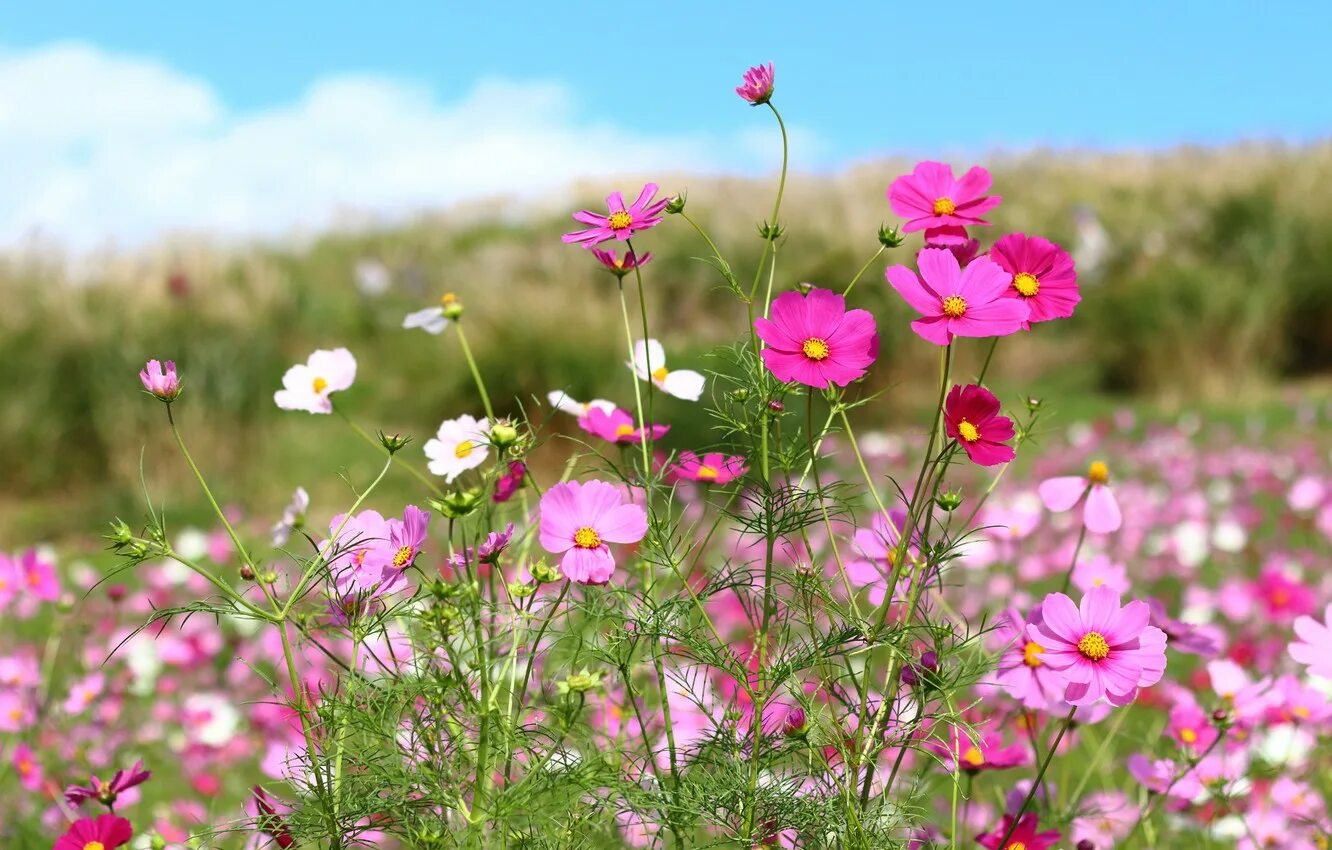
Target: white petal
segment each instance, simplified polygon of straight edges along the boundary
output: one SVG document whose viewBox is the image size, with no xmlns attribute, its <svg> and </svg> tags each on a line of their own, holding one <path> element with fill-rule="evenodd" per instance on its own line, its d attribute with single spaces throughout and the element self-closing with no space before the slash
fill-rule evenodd
<svg viewBox="0 0 1332 850">
<path fill-rule="evenodd" d="M 705 377 L 700 373 L 690 370 L 676 370 L 668 373 L 665 379 L 660 385 L 665 392 L 675 397 L 686 400 L 695 401 L 699 400 L 703 391 L 705 383 Z"/>
<path fill-rule="evenodd" d="M 647 380 L 651 372 L 666 366 L 666 356 L 663 348 L 657 340 L 652 339 L 635 343 L 633 354 L 633 362 L 628 364 L 640 379 Z"/>
<path fill-rule="evenodd" d="M 448 326 L 449 321 L 444 315 L 443 307 L 429 307 L 409 314 L 404 318 L 402 327 L 406 329 L 419 328 L 433 335 L 438 335 Z"/>
</svg>

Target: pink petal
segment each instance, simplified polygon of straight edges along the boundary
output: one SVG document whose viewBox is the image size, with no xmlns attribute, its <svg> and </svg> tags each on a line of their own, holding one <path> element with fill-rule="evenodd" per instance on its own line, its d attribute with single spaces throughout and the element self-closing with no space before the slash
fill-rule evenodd
<svg viewBox="0 0 1332 850">
<path fill-rule="evenodd" d="M 1088 483 L 1085 478 L 1078 476 L 1064 476 L 1045 480 L 1038 486 L 1038 494 L 1047 509 L 1053 512 L 1061 512 L 1069 510 L 1080 500 L 1087 489 Z"/>
<path fill-rule="evenodd" d="M 1084 508 L 1084 523 L 1089 531 L 1096 533 L 1113 533 L 1121 527 L 1122 518 L 1118 504 L 1110 488 L 1101 484 L 1092 484 Z"/>
</svg>

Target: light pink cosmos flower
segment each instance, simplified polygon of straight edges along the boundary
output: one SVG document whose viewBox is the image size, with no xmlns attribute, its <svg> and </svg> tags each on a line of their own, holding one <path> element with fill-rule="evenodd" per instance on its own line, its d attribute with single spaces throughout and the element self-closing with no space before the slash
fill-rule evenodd
<svg viewBox="0 0 1332 850">
<path fill-rule="evenodd" d="M 339 348 L 332 350 L 317 350 L 311 354 L 306 363 L 293 366 L 283 375 L 283 389 L 276 392 L 274 398 L 278 407 L 284 410 L 303 411 L 315 414 L 332 414 L 333 407 L 330 397 L 331 393 L 347 389 L 352 386 L 355 379 L 357 366 L 355 359 L 347 348 Z"/>
<path fill-rule="evenodd" d="M 1071 509 L 1086 496 L 1083 517 L 1085 528 L 1095 533 L 1112 533 L 1118 530 L 1122 523 L 1122 516 L 1117 501 L 1108 485 L 1109 473 L 1108 467 L 1103 461 L 1094 461 L 1090 465 L 1086 476 L 1064 476 L 1047 479 L 1038 486 L 1038 493 L 1046 508 L 1053 512 L 1063 512 Z"/>
<path fill-rule="evenodd" d="M 45 557 L 35 548 L 26 549 L 14 563 L 21 588 L 31 597 L 47 602 L 56 602 L 60 595 L 60 587 L 54 563 Z M 4 592 L 0 590 L 0 598 Z"/>
<path fill-rule="evenodd" d="M 715 452 L 700 456 L 691 451 L 683 451 L 668 471 L 668 481 L 672 478 L 716 484 L 726 484 L 743 476 L 747 471 L 745 460 L 742 456 L 729 456 Z"/>
<path fill-rule="evenodd" d="M 1089 794 L 1079 807 L 1077 816 L 1073 822 L 1071 840 L 1081 843 L 1085 841 L 1097 850 L 1114 848 L 1132 829 L 1139 816 L 1139 808 L 1131 803 L 1127 795 L 1120 791 L 1103 791 Z"/>
<path fill-rule="evenodd" d="M 1014 437 L 1014 427 L 1011 419 L 1000 414 L 1001 404 L 994 395 L 979 385 L 955 386 L 948 393 L 944 408 L 945 429 L 948 436 L 959 444 L 973 463 L 982 466 L 993 466 L 1011 461 L 1015 456 L 1014 449 L 1005 443 Z"/>
<path fill-rule="evenodd" d="M 590 406 L 578 421 L 579 426 L 588 433 L 614 443 L 640 444 L 644 438 L 643 429 L 639 428 L 633 416 L 628 412 L 618 408 L 607 411 L 603 408 Z M 652 439 L 656 440 L 665 435 L 670 429 L 669 425 L 649 423 Z"/>
<path fill-rule="evenodd" d="M 1328 605 L 1324 612 L 1324 622 L 1320 623 L 1311 616 L 1301 616 L 1294 621 L 1293 628 L 1299 639 L 1288 646 L 1288 653 L 1296 662 L 1307 666 L 1310 674 L 1326 678 L 1332 678 L 1332 605 Z"/>
<path fill-rule="evenodd" d="M 1121 607 L 1119 594 L 1107 588 L 1093 588 L 1084 596 L 1079 607 L 1064 593 L 1050 593 L 1042 603 L 1042 623 L 1027 625 L 1027 637 L 1044 647 L 1041 660 L 1065 681 L 1064 700 L 1072 706 L 1085 706 L 1104 698 L 1113 705 L 1126 705 L 1134 699 L 1138 688 L 1152 685 L 1159 681 L 1165 670 L 1165 633 L 1149 624 L 1150 610 L 1144 601 L 1133 601 Z"/>
<path fill-rule="evenodd" d="M 554 554 L 562 554 L 561 570 L 570 580 L 583 584 L 606 584 L 615 569 L 615 560 L 607 543 L 631 544 L 640 541 L 648 531 L 647 513 L 640 505 L 625 503 L 622 489 L 606 482 L 594 480 L 585 483 L 567 482 L 555 485 L 544 494 L 540 502 L 539 540 L 545 549 Z"/>
<path fill-rule="evenodd" d="M 97 671 L 70 685 L 70 690 L 62 706 L 65 713 L 70 716 L 76 716 L 87 710 L 102 693 L 105 686 L 105 676 Z"/>
<path fill-rule="evenodd" d="M 654 183 L 646 183 L 636 201 L 626 208 L 622 194 L 617 191 L 607 197 L 608 214 L 603 215 L 587 210 L 576 212 L 571 216 L 577 221 L 591 226 L 587 229 L 563 234 L 562 241 L 567 244 L 577 244 L 589 249 L 598 244 L 612 239 L 627 240 L 638 232 L 656 226 L 662 219 L 661 214 L 671 199 L 652 200 L 659 187 Z"/>
<path fill-rule="evenodd" d="M 1060 676 L 1044 664 L 1043 657 L 1046 648 L 1040 643 L 1029 638 L 1026 626 L 1042 622 L 1040 606 L 1031 612 L 1030 620 L 1024 621 L 1017 609 L 1008 609 L 996 624 L 996 637 L 1007 646 L 998 660 L 995 683 L 1029 710 L 1046 710 L 1063 690 L 1063 682 Z"/>
<path fill-rule="evenodd" d="M 1081 561 L 1075 566 L 1071 578 L 1072 585 L 1085 592 L 1095 587 L 1107 587 L 1122 595 L 1127 593 L 1130 588 L 1125 565 L 1112 562 L 1106 555 L 1099 554 L 1091 558 Z"/>
<path fill-rule="evenodd" d="M 165 365 L 156 359 L 148 360 L 144 369 L 138 374 L 145 391 L 166 403 L 175 400 L 180 394 L 182 387 L 173 361 L 166 361 Z"/>
<path fill-rule="evenodd" d="M 1024 300 L 1030 308 L 1028 325 L 1071 316 L 1080 300 L 1073 260 L 1069 254 L 1056 244 L 1041 237 L 1015 233 L 1003 237 L 992 246 L 988 256 L 1011 276 L 1011 284 L 1003 293 L 1008 297 Z"/>
<path fill-rule="evenodd" d="M 775 74 L 773 62 L 766 65 L 755 66 L 748 69 L 743 76 L 743 84 L 735 89 L 736 93 L 744 100 L 755 106 L 767 103 L 773 95 Z"/>
<path fill-rule="evenodd" d="M 1018 741 L 1007 745 L 1001 733 L 993 731 L 974 737 L 956 725 L 950 725 L 947 739 L 931 739 L 926 742 L 926 747 L 944 760 L 944 766 L 952 772 L 977 773 L 983 771 L 1009 769 L 1027 764 L 1030 760 L 1028 747 Z"/>
<path fill-rule="evenodd" d="M 1011 276 L 987 257 L 979 257 L 962 269 L 956 256 L 947 249 L 925 248 L 917 255 L 918 275 L 902 264 L 889 267 L 885 274 L 891 285 L 922 317 L 910 323 L 912 328 L 923 339 L 938 345 L 947 345 L 957 336 L 979 338 L 1006 336 L 1022 329 L 1029 316 L 1029 309 L 1025 302 L 1004 297 L 1003 292 L 1010 286 Z"/>
<path fill-rule="evenodd" d="M 1002 197 L 985 195 L 991 184 L 991 176 L 985 168 L 977 166 L 967 171 L 961 179 L 955 179 L 950 165 L 926 160 L 917 164 L 911 174 L 897 177 L 887 192 L 893 213 L 907 220 L 901 231 L 908 233 L 931 228 L 989 225 L 981 216 L 1001 203 Z"/>
<path fill-rule="evenodd" d="M 756 317 L 754 324 L 757 335 L 766 345 L 761 354 L 765 366 L 779 380 L 825 389 L 832 384 L 843 387 L 864 375 L 877 356 L 878 338 L 874 319 L 867 310 L 855 309 L 847 311 L 844 297 L 827 289 L 814 288 L 806 296 L 794 291 L 784 292 L 771 303 L 770 319 Z"/>
</svg>

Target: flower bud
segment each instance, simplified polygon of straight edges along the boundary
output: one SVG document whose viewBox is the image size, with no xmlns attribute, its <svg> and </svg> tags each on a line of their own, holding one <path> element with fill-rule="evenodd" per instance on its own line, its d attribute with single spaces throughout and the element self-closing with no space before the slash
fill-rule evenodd
<svg viewBox="0 0 1332 850">
<path fill-rule="evenodd" d="M 744 403 L 750 396 L 750 390 L 744 387 L 740 387 L 729 392 L 728 395 L 731 401 L 738 403 Z"/>
<path fill-rule="evenodd" d="M 515 444 L 519 439 L 520 435 L 518 430 L 510 420 L 502 419 L 494 423 L 490 431 L 490 443 L 498 449 L 503 450 Z"/>
<path fill-rule="evenodd" d="M 943 510 L 947 512 L 951 512 L 957 509 L 962 503 L 963 499 L 960 493 L 953 491 L 947 491 L 936 496 L 936 504 Z"/>
<path fill-rule="evenodd" d="M 387 434 L 381 431 L 378 435 L 381 446 L 391 455 L 406 447 L 413 440 L 410 436 L 395 434 Z"/>
<path fill-rule="evenodd" d="M 770 414 L 771 415 L 776 416 L 784 413 L 785 409 L 784 403 L 776 399 L 772 399 L 767 404 L 767 408 Z"/>
<path fill-rule="evenodd" d="M 881 225 L 878 231 L 878 240 L 883 247 L 890 249 L 896 248 L 901 246 L 905 240 L 905 237 L 896 226 Z"/>
<path fill-rule="evenodd" d="M 1035 397 L 1028 397 L 1026 400 L 1026 405 L 1029 411 L 1034 413 L 1041 408 L 1043 402 L 1042 399 Z"/>
<path fill-rule="evenodd" d="M 526 598 L 536 592 L 536 586 L 525 582 L 515 580 L 507 585 L 508 592 L 510 596 L 516 599 Z"/>
<path fill-rule="evenodd" d="M 584 667 L 579 673 L 572 674 L 565 679 L 557 683 L 557 688 L 560 694 L 565 695 L 572 693 L 585 693 L 601 686 L 601 672 L 590 672 Z"/>
<path fill-rule="evenodd" d="M 665 210 L 666 214 L 680 214 L 685 210 L 686 202 L 686 194 L 682 192 L 668 200 Z"/>
<path fill-rule="evenodd" d="M 110 541 L 113 549 L 117 549 L 130 543 L 133 538 L 133 533 L 127 524 L 122 520 L 118 518 L 110 523 L 111 532 L 103 537 Z"/>
<path fill-rule="evenodd" d="M 462 490 L 447 494 L 441 499 L 430 499 L 429 504 L 436 510 L 449 519 L 460 519 L 473 513 L 481 504 L 483 500 L 480 490 L 474 488 L 469 490 Z"/>
<path fill-rule="evenodd" d="M 149 846 L 151 850 L 165 850 L 167 843 L 164 837 L 159 833 L 154 832 L 149 839 Z"/>
<path fill-rule="evenodd" d="M 797 284 L 797 290 L 803 295 L 808 295 L 815 285 L 810 282 L 801 282 Z"/>
<path fill-rule="evenodd" d="M 239 570 L 240 577 L 244 580 L 248 581 L 252 581 L 256 578 L 256 574 L 252 566 L 248 564 L 242 564 Z"/>
<path fill-rule="evenodd" d="M 558 581 L 562 578 L 562 574 L 558 566 L 550 564 L 543 557 L 530 567 L 530 573 L 533 579 L 540 583 L 552 583 Z"/>
<path fill-rule="evenodd" d="M 785 234 L 785 228 L 778 223 L 769 223 L 765 221 L 757 226 L 757 230 L 760 237 L 766 241 L 773 242 L 779 239 Z"/>
<path fill-rule="evenodd" d="M 164 402 L 169 403 L 175 400 L 181 393 L 182 387 L 176 371 L 176 367 L 173 361 L 166 361 L 165 365 L 156 359 L 147 361 L 144 369 L 138 374 L 145 391 Z"/>
<path fill-rule="evenodd" d="M 443 309 L 445 318 L 456 321 L 463 316 L 464 308 L 458 297 L 455 293 L 447 292 L 441 298 L 441 305 Z"/>
</svg>

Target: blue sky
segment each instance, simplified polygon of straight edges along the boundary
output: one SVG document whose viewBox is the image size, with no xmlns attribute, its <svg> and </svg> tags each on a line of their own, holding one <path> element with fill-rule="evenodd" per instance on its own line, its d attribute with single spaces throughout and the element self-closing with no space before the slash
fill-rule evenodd
<svg viewBox="0 0 1332 850">
<path fill-rule="evenodd" d="M 778 103 L 800 140 L 798 165 L 826 169 L 887 152 L 930 157 L 1042 146 L 1118 148 L 1276 138 L 1299 141 L 1327 137 L 1332 128 L 1326 85 L 1332 3 L 1246 3 L 789 3 L 515 4 L 236 2 L 218 4 L 48 1 L 0 23 L 0 96 L 8 73 L 22 108 L 0 117 L 0 133 L 20 135 L 18 157 L 44 167 L 20 185 L 0 184 L 30 201 L 0 208 L 0 242 L 34 230 L 61 235 L 75 221 L 78 239 L 142 237 L 178 223 L 187 229 L 268 230 L 257 201 L 235 187 L 278 174 L 304 202 L 269 214 L 275 225 L 307 224 L 325 207 L 403 208 L 552 183 L 532 176 L 504 180 L 515 158 L 491 157 L 496 179 L 487 183 L 481 150 L 548 149 L 533 166 L 578 177 L 649 172 L 677 162 L 681 169 L 754 171 L 772 165 L 765 117 L 737 101 L 732 89 L 747 64 L 771 60 L 778 66 Z M 202 217 L 167 202 L 174 183 L 145 194 L 132 170 L 166 163 L 179 182 L 221 172 L 226 210 Z M 87 207 L 122 192 L 130 221 L 121 228 L 108 208 L 88 219 Z M 383 178 L 344 197 L 335 172 L 371 172 Z M 392 166 L 408 160 L 430 175 L 418 197 Z M 445 154 L 471 163 L 463 175 L 422 150 L 433 137 Z M 151 160 L 130 163 L 128 151 L 156 146 Z M 299 181 L 288 172 L 312 168 L 322 162 L 323 172 Z"/>
</svg>

